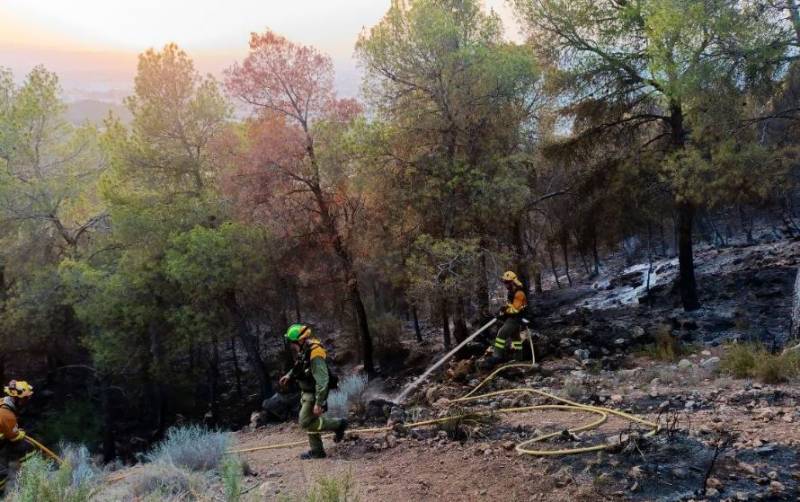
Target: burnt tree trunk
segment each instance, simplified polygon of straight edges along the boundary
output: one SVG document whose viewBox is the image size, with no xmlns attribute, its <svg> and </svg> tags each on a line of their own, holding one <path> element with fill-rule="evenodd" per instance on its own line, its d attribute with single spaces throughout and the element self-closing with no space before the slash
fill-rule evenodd
<svg viewBox="0 0 800 502">
<path fill-rule="evenodd" d="M 592 248 L 594 267 L 594 275 L 597 276 L 600 274 L 600 261 L 598 247 L 598 242 L 596 230 L 592 234 Z"/>
<path fill-rule="evenodd" d="M 551 269 L 553 275 L 558 288 L 561 289 L 561 285 L 555 264 L 555 260 L 553 251 L 552 247 L 548 246 L 548 253 L 550 261 Z"/>
<path fill-rule="evenodd" d="M 354 278 L 349 281 L 348 286 L 350 295 L 361 340 L 362 358 L 365 370 L 369 376 L 373 376 L 376 372 L 374 364 L 373 349 L 373 345 L 369 329 L 366 311 L 357 282 Z"/>
<path fill-rule="evenodd" d="M 585 255 L 582 251 L 580 255 L 585 272 L 587 276 L 591 276 L 591 272 Z"/>
<path fill-rule="evenodd" d="M 313 171 L 313 177 L 305 182 L 312 193 L 317 209 L 316 213 L 320 216 L 321 229 L 327 236 L 332 244 L 333 250 L 341 265 L 349 299 L 352 305 L 358 334 L 360 339 L 361 352 L 365 371 L 370 378 L 376 374 L 374 363 L 373 346 L 367 315 L 359 285 L 353 266 L 352 256 L 343 239 L 335 218 L 330 209 L 328 200 L 322 188 L 313 139 L 309 132 L 308 125 L 304 119 L 300 121 L 306 135 L 306 149 Z"/>
<path fill-rule="evenodd" d="M 417 342 L 422 342 L 422 335 L 418 317 L 418 311 L 416 306 L 412 306 L 412 313 L 415 333 Z"/>
<path fill-rule="evenodd" d="M 694 213 L 694 209 L 689 203 L 682 203 L 678 209 L 678 243 L 679 265 L 679 289 L 683 306 L 686 311 L 696 310 L 701 306 L 697 295 L 697 288 L 694 268 L 692 232 Z"/>
<path fill-rule="evenodd" d="M 460 297 L 456 300 L 454 322 L 454 328 L 453 333 L 456 343 L 460 343 L 468 337 L 468 330 L 466 325 L 464 303 L 463 298 Z"/>
<path fill-rule="evenodd" d="M 450 330 L 447 300 L 443 299 L 440 304 L 440 313 L 442 325 L 443 333 L 443 338 L 445 349 L 450 349 L 451 345 L 451 334 Z"/>
<path fill-rule="evenodd" d="M 677 204 L 677 242 L 679 262 L 679 289 L 684 310 L 688 311 L 697 310 L 700 306 L 697 291 L 693 257 L 693 227 L 696 209 L 689 201 L 682 201 Z M 671 102 L 670 107 L 670 123 L 673 149 L 677 151 L 685 148 L 685 142 L 686 132 L 684 128 L 682 109 L 679 102 Z"/>
<path fill-rule="evenodd" d="M 568 249 L 568 237 L 565 231 L 561 238 L 561 246 L 566 275 L 570 288 L 573 284 L 570 274 L 569 264 Z"/>
<path fill-rule="evenodd" d="M 231 337 L 230 342 L 230 348 L 232 361 L 234 369 L 235 382 L 236 386 L 237 396 L 241 398 L 243 394 L 242 390 L 241 379 L 242 372 L 240 366 L 238 362 L 238 355 L 236 350 L 236 346 L 235 339 Z"/>
<path fill-rule="evenodd" d="M 153 410 L 155 414 L 156 438 L 161 438 L 166 428 L 166 402 L 164 394 L 163 386 L 160 382 L 160 372 L 162 371 L 164 362 L 160 329 L 161 323 L 155 320 L 151 320 L 148 326 L 149 348 L 152 364 L 148 369 L 148 377 Z"/>
</svg>

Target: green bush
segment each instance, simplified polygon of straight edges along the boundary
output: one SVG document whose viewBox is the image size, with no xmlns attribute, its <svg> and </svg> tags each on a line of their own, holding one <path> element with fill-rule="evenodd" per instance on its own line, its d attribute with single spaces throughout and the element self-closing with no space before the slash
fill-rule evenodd
<svg viewBox="0 0 800 502">
<path fill-rule="evenodd" d="M 282 502 L 358 502 L 359 498 L 356 493 L 355 483 L 351 472 L 341 476 L 324 476 L 317 479 L 314 486 L 306 492 L 304 496 L 286 497 L 282 497 L 278 499 Z"/>
<path fill-rule="evenodd" d="M 143 470 L 135 475 L 130 484 L 130 493 L 138 500 L 189 500 L 198 499 L 197 495 L 207 491 L 207 484 L 202 476 L 175 465 L 163 462 L 155 462 L 144 466 Z"/>
<path fill-rule="evenodd" d="M 658 329 L 654 337 L 654 343 L 645 347 L 643 350 L 644 355 L 656 360 L 663 361 L 674 361 L 686 353 L 686 348 L 682 346 L 679 339 L 672 335 L 670 325 L 661 325 Z"/>
<path fill-rule="evenodd" d="M 355 492 L 355 485 L 351 472 L 341 477 L 323 477 L 317 480 L 316 486 L 307 494 L 306 502 L 357 502 L 358 498 Z"/>
<path fill-rule="evenodd" d="M 205 471 L 216 469 L 221 463 L 230 443 L 230 437 L 227 433 L 210 430 L 204 427 L 193 425 L 182 427 L 173 427 L 168 430 L 165 439 L 155 446 L 153 450 L 146 456 L 147 461 L 166 463 L 189 469 L 193 471 Z"/>
<path fill-rule="evenodd" d="M 727 347 L 721 360 L 720 367 L 722 371 L 731 375 L 737 378 L 745 378 L 753 376 L 754 371 L 756 364 L 756 355 L 764 350 L 760 346 L 749 344 L 732 344 Z"/>
<path fill-rule="evenodd" d="M 230 455 L 224 458 L 221 468 L 221 475 L 225 493 L 226 502 L 240 502 L 242 492 L 243 466 L 241 460 L 237 457 Z"/>
<path fill-rule="evenodd" d="M 45 459 L 37 453 L 23 463 L 17 476 L 15 485 L 8 498 L 11 502 L 82 502 L 89 501 L 98 490 L 100 480 L 99 471 L 90 465 L 88 450 L 82 448 L 66 448 L 63 454 L 65 462 L 56 468 L 54 462 Z"/>
<path fill-rule="evenodd" d="M 800 355 L 795 351 L 791 351 L 785 354 L 772 354 L 760 344 L 732 344 L 727 347 L 720 364 L 721 370 L 737 378 L 755 378 L 764 383 L 774 384 L 788 381 L 800 375 Z"/>
</svg>

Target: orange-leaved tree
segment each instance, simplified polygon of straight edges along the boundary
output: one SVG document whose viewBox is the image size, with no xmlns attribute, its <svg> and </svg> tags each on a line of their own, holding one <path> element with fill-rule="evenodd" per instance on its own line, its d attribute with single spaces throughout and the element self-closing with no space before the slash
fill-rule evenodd
<svg viewBox="0 0 800 502">
<path fill-rule="evenodd" d="M 355 100 L 337 98 L 333 88 L 333 66 L 330 58 L 309 46 L 298 45 L 271 31 L 260 34 L 251 34 L 249 55 L 227 71 L 228 91 L 251 108 L 253 115 L 248 124 L 247 143 L 249 166 L 244 168 L 251 182 L 255 176 L 256 184 L 249 183 L 250 200 L 282 213 L 286 237 L 303 243 L 302 250 L 308 252 L 310 248 L 331 254 L 336 264 L 336 277 L 344 283 L 355 321 L 365 370 L 370 374 L 374 373 L 373 348 L 366 311 L 360 290 L 353 243 L 356 230 L 364 215 L 362 197 L 352 186 L 348 174 L 352 159 L 348 151 L 347 131 L 361 114 L 361 108 Z"/>
</svg>

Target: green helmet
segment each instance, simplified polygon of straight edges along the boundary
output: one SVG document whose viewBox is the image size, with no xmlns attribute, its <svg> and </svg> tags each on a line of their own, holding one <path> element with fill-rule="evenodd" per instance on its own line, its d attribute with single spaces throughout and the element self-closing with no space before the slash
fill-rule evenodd
<svg viewBox="0 0 800 502">
<path fill-rule="evenodd" d="M 288 329 L 285 335 L 286 339 L 291 342 L 298 342 L 301 338 L 309 329 L 306 325 L 302 324 L 292 324 Z"/>
</svg>

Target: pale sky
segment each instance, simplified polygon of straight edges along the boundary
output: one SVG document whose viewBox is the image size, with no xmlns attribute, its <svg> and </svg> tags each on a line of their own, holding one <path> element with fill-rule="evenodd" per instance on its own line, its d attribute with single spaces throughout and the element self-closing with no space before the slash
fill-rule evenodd
<svg viewBox="0 0 800 502">
<path fill-rule="evenodd" d="M 337 86 L 342 94 L 353 95 L 357 93 L 359 80 L 353 55 L 353 48 L 359 32 L 377 23 L 389 7 L 390 0 L 25 0 L 0 0 L 0 66 L 10 67 L 18 79 L 38 63 L 59 74 L 68 98 L 115 96 L 130 89 L 136 65 L 136 55 L 150 47 L 158 48 L 169 42 L 175 42 L 190 54 L 199 70 L 219 75 L 222 70 L 245 55 L 250 32 L 272 29 L 296 42 L 313 45 L 333 57 L 337 72 Z M 518 33 L 505 0 L 484 0 L 485 7 L 494 9 L 503 16 L 508 38 L 518 39 Z"/>
</svg>

